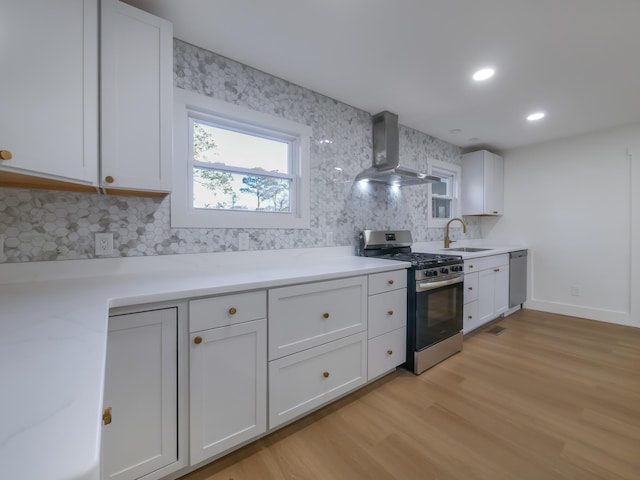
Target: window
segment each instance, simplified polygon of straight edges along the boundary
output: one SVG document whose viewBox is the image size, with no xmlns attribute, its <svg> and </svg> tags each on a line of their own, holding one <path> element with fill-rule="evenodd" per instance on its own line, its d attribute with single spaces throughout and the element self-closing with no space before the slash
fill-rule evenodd
<svg viewBox="0 0 640 480">
<path fill-rule="evenodd" d="M 312 130 L 307 126 L 180 89 L 175 89 L 174 166 L 173 170 L 174 186 L 171 205 L 171 227 L 244 228 L 309 228 L 308 177 L 309 138 Z"/>
<path fill-rule="evenodd" d="M 428 167 L 428 173 L 441 179 L 440 183 L 430 183 L 428 206 L 428 223 L 429 227 L 444 227 L 450 219 L 460 216 L 459 200 L 461 167 L 456 164 L 430 160 Z"/>
</svg>

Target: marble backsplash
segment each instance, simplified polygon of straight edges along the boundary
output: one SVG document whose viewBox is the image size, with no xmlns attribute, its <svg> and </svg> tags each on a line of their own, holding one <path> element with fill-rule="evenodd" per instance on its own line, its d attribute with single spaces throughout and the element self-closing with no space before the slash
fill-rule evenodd
<svg viewBox="0 0 640 480">
<path fill-rule="evenodd" d="M 355 176 L 372 162 L 371 117 L 368 113 L 250 67 L 178 40 L 174 40 L 174 84 L 178 87 L 310 125 L 313 132 L 311 148 L 311 228 L 302 230 L 272 229 L 228 229 L 170 228 L 170 197 L 159 199 L 36 190 L 0 188 L 0 234 L 4 239 L 4 254 L 0 262 L 21 262 L 94 258 L 94 233 L 109 232 L 114 234 L 114 257 L 212 252 L 237 250 L 239 233 L 249 233 L 251 250 L 355 245 L 355 237 L 361 229 L 405 229 L 413 231 L 415 241 L 431 241 L 444 239 L 444 228 L 429 228 L 426 215 L 427 191 L 425 186 L 394 188 L 372 184 L 364 186 L 352 182 Z M 400 161 L 403 166 L 426 171 L 428 159 L 461 164 L 461 149 L 424 133 L 400 126 Z M 469 218 L 467 238 L 480 238 L 480 220 Z M 452 238 L 460 238 L 461 230 L 454 228 Z"/>
</svg>

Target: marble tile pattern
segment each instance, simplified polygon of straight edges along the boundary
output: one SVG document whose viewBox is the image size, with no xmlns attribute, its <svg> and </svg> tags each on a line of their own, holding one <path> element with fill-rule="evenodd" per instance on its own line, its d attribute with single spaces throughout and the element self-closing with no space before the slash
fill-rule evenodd
<svg viewBox="0 0 640 480">
<path fill-rule="evenodd" d="M 172 229 L 170 225 L 170 197 L 159 199 L 35 190 L 0 188 L 0 236 L 4 236 L 4 256 L 0 257 L 0 262 L 21 262 L 94 258 L 94 233 L 111 231 L 114 235 L 114 257 L 229 251 L 238 250 L 238 233 L 249 233 L 251 250 L 355 245 L 355 239 L 360 229 L 407 229 L 413 232 L 415 241 L 430 241 L 444 239 L 444 228 L 429 228 L 426 217 L 427 195 L 425 186 L 415 186 L 393 189 L 386 186 L 370 184 L 365 189 L 353 182 L 355 176 L 372 162 L 371 114 L 237 62 L 178 40 L 174 40 L 174 84 L 178 87 L 309 125 L 313 132 L 311 147 L 311 228 L 301 230 L 263 229 Z M 461 163 L 461 149 L 424 133 L 400 126 L 400 148 L 401 166 L 426 171 L 428 159 Z M 464 238 L 479 238 L 481 233 L 479 219 L 469 218 L 469 229 Z M 452 237 L 458 239 L 462 231 L 454 229 Z M 327 243 L 327 232 L 332 232 L 333 242 Z"/>
</svg>

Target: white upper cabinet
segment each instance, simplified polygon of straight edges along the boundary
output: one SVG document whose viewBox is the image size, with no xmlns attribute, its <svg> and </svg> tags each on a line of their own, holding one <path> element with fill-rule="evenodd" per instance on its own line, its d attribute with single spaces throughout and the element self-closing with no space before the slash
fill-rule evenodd
<svg viewBox="0 0 640 480">
<path fill-rule="evenodd" d="M 487 151 L 482 150 L 463 155 L 462 184 L 462 215 L 502 215 L 504 208 L 504 162 L 503 158 Z"/>
<path fill-rule="evenodd" d="M 172 121 L 171 117 L 173 88 L 172 65 L 172 23 L 115 0 L 102 0 L 101 49 L 101 161 L 100 185 L 105 189 L 168 192 L 171 188 Z"/>
<path fill-rule="evenodd" d="M 3 0 L 0 4 L 0 60 L 2 67 L 0 78 L 0 152 L 0 186 L 11 186 L 33 175 L 49 179 L 95 186 L 97 181 L 98 149 L 98 0 L 79 0 L 27 2 L 23 0 Z"/>
</svg>

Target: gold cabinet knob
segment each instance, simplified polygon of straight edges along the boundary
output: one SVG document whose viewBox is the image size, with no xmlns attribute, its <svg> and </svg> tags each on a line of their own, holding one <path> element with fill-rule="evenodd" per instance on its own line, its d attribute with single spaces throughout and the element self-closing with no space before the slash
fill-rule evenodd
<svg viewBox="0 0 640 480">
<path fill-rule="evenodd" d="M 469 314 L 468 319 L 473 319 L 473 317 L 474 316 L 470 315 Z"/>
<path fill-rule="evenodd" d="M 102 421 L 103 421 L 103 425 L 107 425 L 111 424 L 112 420 L 112 409 L 111 407 L 107 407 L 103 412 Z"/>
<path fill-rule="evenodd" d="M 472 287 L 468 287 L 468 290 L 472 291 L 474 289 Z"/>
<path fill-rule="evenodd" d="M 499 272 L 500 270 L 501 269 L 498 268 L 494 269 L 494 272 Z"/>
<path fill-rule="evenodd" d="M 0 160 L 8 160 L 12 159 L 12 154 L 10 151 L 6 150 L 0 150 Z"/>
<path fill-rule="evenodd" d="M 469 266 L 470 269 L 474 268 L 474 266 L 475 265 L 471 264 Z"/>
<path fill-rule="evenodd" d="M 202 337 L 198 336 L 196 336 L 193 341 L 195 342 L 193 343 L 197 345 L 201 344 L 203 340 Z"/>
<path fill-rule="evenodd" d="M 110 176 L 106 176 L 105 178 L 105 182 L 111 184 L 112 182 L 113 184 L 115 180 L 114 177 Z"/>
<path fill-rule="evenodd" d="M 324 378 L 328 378 L 330 375 L 331 374 L 327 371 L 325 371 L 324 373 L 323 371 L 323 376 Z"/>
<path fill-rule="evenodd" d="M 324 319 L 328 319 L 330 316 L 330 314 L 328 313 L 324 313 L 323 316 Z"/>
<path fill-rule="evenodd" d="M 392 279 L 388 280 L 388 284 L 391 285 L 395 284 L 394 283 L 394 281 L 395 280 Z"/>
<path fill-rule="evenodd" d="M 392 316 L 394 313 L 394 311 L 392 310 L 390 310 L 386 313 L 390 316 Z"/>
<path fill-rule="evenodd" d="M 389 349 L 391 350 L 387 350 L 387 355 L 389 355 L 389 356 L 393 354 L 393 350 Z"/>
<path fill-rule="evenodd" d="M 231 315 L 235 315 L 237 313 L 237 309 L 235 307 L 231 307 L 228 312 Z"/>
</svg>

